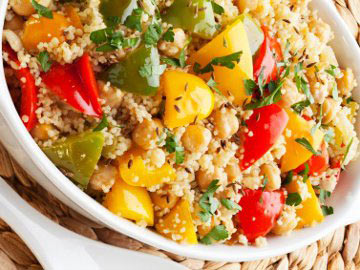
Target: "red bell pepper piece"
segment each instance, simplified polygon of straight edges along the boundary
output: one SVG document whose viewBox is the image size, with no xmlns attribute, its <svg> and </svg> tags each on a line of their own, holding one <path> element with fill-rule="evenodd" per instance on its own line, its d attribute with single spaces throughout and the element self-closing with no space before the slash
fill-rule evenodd
<svg viewBox="0 0 360 270">
<path fill-rule="evenodd" d="M 313 176 L 315 173 L 320 174 L 326 170 L 329 166 L 329 156 L 328 152 L 326 148 L 326 144 L 324 142 L 321 146 L 321 150 L 320 148 L 321 154 L 319 155 L 313 155 L 307 162 L 307 163 L 309 167 L 309 175 Z M 304 163 L 294 170 L 295 173 L 299 173 L 305 169 Z"/>
<path fill-rule="evenodd" d="M 19 68 L 14 70 L 15 74 L 20 83 L 21 89 L 21 95 L 20 116 L 27 130 L 31 131 L 37 122 L 37 118 L 35 112 L 38 107 L 37 104 L 37 97 L 38 89 L 35 84 L 35 80 L 30 71 L 29 68 L 20 68 L 20 63 L 18 59 L 16 54 L 8 44 L 3 44 L 3 50 L 8 56 L 8 60 L 12 62 Z"/>
<path fill-rule="evenodd" d="M 285 201 L 284 193 L 282 190 L 272 191 L 253 190 L 249 189 L 243 189 L 243 195 L 239 202 L 241 208 L 236 217 L 238 221 L 238 229 L 240 229 L 250 242 L 254 242 L 257 237 L 264 236 L 270 232 L 283 209 Z"/>
<path fill-rule="evenodd" d="M 240 170 L 245 170 L 253 164 L 265 154 L 276 142 L 283 132 L 289 119 L 287 113 L 282 108 L 275 104 L 270 105 L 253 110 L 253 114 L 245 122 L 247 126 L 248 132 L 238 135 L 243 138 L 243 144 L 238 153 L 240 162 L 239 161 Z"/>
<path fill-rule="evenodd" d="M 278 69 L 277 64 L 278 62 L 283 61 L 283 57 L 281 47 L 275 38 L 269 36 L 268 29 L 266 26 L 261 26 L 264 33 L 264 40 L 255 58 L 253 69 L 254 78 L 257 83 L 261 72 L 263 73 L 263 81 L 268 84 L 272 80 L 276 80 L 278 75 L 278 71 L 280 74 L 283 68 Z"/>
<path fill-rule="evenodd" d="M 91 66 L 89 54 L 85 53 L 82 57 L 73 63 L 69 64 L 61 65 L 57 63 L 53 64 L 48 72 L 41 74 L 42 79 L 46 86 L 70 106 L 87 115 L 99 118 L 102 118 L 102 109 L 98 100 L 98 91 L 95 76 Z"/>
</svg>

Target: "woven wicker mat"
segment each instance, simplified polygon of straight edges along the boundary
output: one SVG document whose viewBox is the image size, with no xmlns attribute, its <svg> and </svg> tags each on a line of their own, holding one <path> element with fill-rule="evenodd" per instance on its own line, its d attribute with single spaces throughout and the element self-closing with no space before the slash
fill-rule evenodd
<svg viewBox="0 0 360 270">
<path fill-rule="evenodd" d="M 26 201 L 43 214 L 57 223 L 73 231 L 89 238 L 107 243 L 112 245 L 147 253 L 173 260 L 193 270 L 201 269 L 208 270 L 301 270 L 343 270 L 360 270 L 360 222 L 338 229 L 315 243 L 286 255 L 250 262 L 239 263 L 213 262 L 191 259 L 160 250 L 103 227 L 85 218 L 67 207 L 47 192 L 30 178 L 26 174 L 17 163 L 10 158 L 4 148 L 0 144 L 0 176 L 4 177 L 8 182 Z M 42 269 L 37 260 L 25 244 L 11 229 L 5 222 L 0 219 L 0 270 L 13 270 L 20 269 L 37 270 Z M 335 0 L 335 4 L 339 12 L 346 22 L 355 38 L 360 42 L 360 0 Z"/>
</svg>

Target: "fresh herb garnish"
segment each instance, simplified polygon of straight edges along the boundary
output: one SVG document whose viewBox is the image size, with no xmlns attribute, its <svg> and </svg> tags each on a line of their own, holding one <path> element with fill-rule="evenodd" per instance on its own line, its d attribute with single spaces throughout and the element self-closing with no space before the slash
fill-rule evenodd
<svg viewBox="0 0 360 270">
<path fill-rule="evenodd" d="M 100 131 L 104 129 L 109 126 L 109 122 L 108 122 L 106 114 L 103 114 L 103 116 L 101 122 L 92 130 L 95 131 Z"/>
<path fill-rule="evenodd" d="M 218 202 L 213 196 L 215 192 L 220 186 L 221 185 L 218 185 L 219 181 L 220 180 L 216 179 L 212 181 L 208 187 L 206 192 L 202 195 L 199 201 L 199 205 L 202 209 L 203 210 L 198 213 L 203 222 L 207 222 L 211 217 L 211 215 L 214 215 L 216 210 L 217 210 L 219 204 Z"/>
<path fill-rule="evenodd" d="M 244 83 L 245 91 L 247 95 L 252 95 L 257 86 L 257 85 L 254 80 L 250 79 L 244 79 Z"/>
<path fill-rule="evenodd" d="M 208 86 L 218 94 L 218 95 L 223 96 L 222 92 L 217 88 L 217 83 L 214 79 L 213 76 L 211 76 L 207 83 Z"/>
<path fill-rule="evenodd" d="M 293 178 L 293 171 L 290 171 L 287 175 L 284 181 L 283 180 L 283 185 L 286 185 L 291 183 Z"/>
<path fill-rule="evenodd" d="M 127 17 L 124 23 L 126 27 L 130 28 L 131 29 L 136 30 L 140 32 L 142 31 L 141 19 L 143 11 L 141 8 L 138 8 L 134 9 L 131 15 Z"/>
<path fill-rule="evenodd" d="M 313 154 L 315 155 L 319 155 L 320 153 L 314 149 L 308 140 L 304 137 L 300 138 L 298 138 L 294 140 L 301 145 Z"/>
<path fill-rule="evenodd" d="M 214 13 L 219 15 L 223 14 L 225 10 L 224 9 L 221 5 L 219 5 L 213 1 L 211 1 L 212 6 Z"/>
<path fill-rule="evenodd" d="M 314 104 L 314 99 L 312 95 L 311 94 L 308 84 L 308 83 L 303 77 L 300 73 L 303 69 L 303 63 L 301 62 L 296 65 L 295 66 L 294 70 L 295 76 L 295 80 L 298 91 L 299 91 L 303 92 L 312 105 L 313 102 Z"/>
<path fill-rule="evenodd" d="M 153 23 L 149 25 L 144 35 L 144 41 L 146 45 L 151 45 L 149 46 L 156 45 L 160 38 L 161 38 L 162 30 L 161 25 L 157 22 L 153 22 Z"/>
<path fill-rule="evenodd" d="M 35 1 L 36 0 L 32 0 L 31 3 L 34 8 L 40 17 L 45 17 L 51 19 L 53 19 L 53 14 L 51 10 Z"/>
<path fill-rule="evenodd" d="M 302 200 L 302 199 L 299 193 L 295 192 L 296 193 L 289 193 L 286 199 L 286 203 L 287 205 L 291 205 L 292 207 L 292 205 L 296 206 L 300 204 L 301 204 Z"/>
<path fill-rule="evenodd" d="M 175 162 L 176 164 L 180 164 L 184 162 L 184 157 L 185 155 L 184 148 L 178 144 L 174 135 L 170 131 L 166 129 L 165 131 L 166 135 L 165 142 L 165 146 L 164 146 L 168 153 L 174 153 L 175 151 Z"/>
<path fill-rule="evenodd" d="M 181 67 L 180 64 L 179 59 L 176 58 L 162 57 L 161 56 L 160 60 L 168 65 L 176 67 Z"/>
<path fill-rule="evenodd" d="M 221 199 L 221 204 L 227 208 L 229 210 L 236 210 L 240 211 L 241 209 L 241 207 L 236 203 L 228 199 L 223 199 L 225 198 Z"/>
<path fill-rule="evenodd" d="M 331 192 L 329 191 L 323 190 L 325 189 L 320 189 L 319 199 L 321 203 L 324 203 L 327 197 L 328 199 L 331 195 Z"/>
<path fill-rule="evenodd" d="M 200 238 L 200 242 L 206 245 L 208 245 L 212 244 L 213 239 L 215 241 L 225 240 L 224 239 L 228 238 L 229 234 L 224 225 L 217 225 L 206 235 L 201 239 Z"/>
<path fill-rule="evenodd" d="M 159 59 L 159 54 L 157 48 L 151 46 L 150 57 L 146 58 L 145 61 L 144 65 L 140 67 L 139 71 L 138 71 L 141 77 L 146 78 L 147 80 L 148 85 L 152 87 L 159 87 L 160 83 L 159 78 L 161 74 L 165 71 L 166 67 L 166 65 L 161 65 Z"/>
<path fill-rule="evenodd" d="M 351 97 L 350 97 L 346 99 L 346 104 L 350 104 L 349 103 L 354 101 L 355 100 Z"/>
<path fill-rule="evenodd" d="M 333 65 L 330 65 L 330 68 L 325 70 L 325 72 L 334 77 L 336 77 L 335 71 L 337 67 Z"/>
<path fill-rule="evenodd" d="M 296 113 L 301 114 L 301 113 L 304 109 L 310 105 L 310 101 L 308 100 L 303 100 L 305 101 L 301 101 L 296 103 L 292 105 L 291 106 L 291 107 Z"/>
<path fill-rule="evenodd" d="M 201 67 L 199 63 L 195 62 L 193 69 L 195 73 L 199 74 L 203 74 L 211 72 L 215 71 L 214 70 L 213 66 L 221 66 L 226 67 L 230 69 L 232 69 L 235 67 L 235 63 L 238 63 L 242 54 L 242 50 L 225 56 L 213 58 L 209 63 L 202 68 Z"/>
<path fill-rule="evenodd" d="M 180 51 L 179 58 L 179 63 L 181 68 L 184 68 L 186 66 L 185 57 L 186 56 L 185 53 L 186 46 Z"/>
<path fill-rule="evenodd" d="M 46 51 L 42 51 L 44 52 L 40 52 L 38 56 L 36 57 L 39 62 L 41 66 L 43 71 L 46 72 L 51 68 L 52 62 L 48 59 L 50 58 L 48 52 Z"/>
<path fill-rule="evenodd" d="M 173 30 L 173 27 L 171 27 L 163 34 L 162 39 L 168 42 L 174 42 L 174 38 L 175 34 Z"/>
<path fill-rule="evenodd" d="M 346 148 L 342 162 L 342 165 L 341 165 L 343 168 L 344 162 L 345 162 L 348 155 L 350 149 L 353 142 L 353 138 L 352 137 L 349 143 Z"/>
<path fill-rule="evenodd" d="M 310 168 L 309 167 L 308 163 L 306 163 L 308 162 L 304 163 L 304 170 L 300 171 L 299 174 L 300 175 L 303 177 L 303 182 L 305 183 L 309 177 Z"/>
<path fill-rule="evenodd" d="M 333 207 L 329 206 L 327 206 L 323 205 L 322 207 L 321 205 L 322 212 L 324 216 L 332 215 L 334 212 Z"/>
</svg>

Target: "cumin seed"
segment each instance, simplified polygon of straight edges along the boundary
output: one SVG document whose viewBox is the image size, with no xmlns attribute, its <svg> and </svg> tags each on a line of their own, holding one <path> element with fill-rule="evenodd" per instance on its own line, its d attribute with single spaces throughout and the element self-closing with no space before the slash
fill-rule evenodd
<svg viewBox="0 0 360 270">
<path fill-rule="evenodd" d="M 183 98 L 181 97 L 183 96 L 177 96 L 179 97 L 175 98 L 175 101 L 177 101 Z"/>
<path fill-rule="evenodd" d="M 130 169 L 131 168 L 133 164 L 133 160 L 131 158 L 128 162 L 128 169 Z"/>
<path fill-rule="evenodd" d="M 291 23 L 290 20 L 284 19 L 283 20 L 283 21 L 289 24 Z"/>
<path fill-rule="evenodd" d="M 179 113 L 181 112 L 180 108 L 176 105 L 174 105 L 175 110 Z"/>
<path fill-rule="evenodd" d="M 299 30 L 294 26 L 293 27 L 293 28 L 297 34 L 300 34 Z"/>
<path fill-rule="evenodd" d="M 185 166 L 185 171 L 190 174 L 192 173 L 190 169 L 186 167 Z"/>
<path fill-rule="evenodd" d="M 310 68 L 314 66 L 316 63 L 317 62 L 315 62 L 308 64 L 306 67 L 306 68 Z"/>
<path fill-rule="evenodd" d="M 188 83 L 187 81 L 184 87 L 184 91 L 187 91 L 188 87 Z"/>
</svg>

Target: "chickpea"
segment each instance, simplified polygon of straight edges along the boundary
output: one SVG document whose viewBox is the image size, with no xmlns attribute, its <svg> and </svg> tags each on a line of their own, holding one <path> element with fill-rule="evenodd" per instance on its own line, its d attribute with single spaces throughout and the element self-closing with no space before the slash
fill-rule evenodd
<svg viewBox="0 0 360 270">
<path fill-rule="evenodd" d="M 31 2 L 31 0 L 13 0 L 9 2 L 12 8 L 15 13 L 21 16 L 29 16 L 35 13 L 35 10 Z M 39 0 L 38 3 L 46 7 L 49 7 L 51 0 Z"/>
<path fill-rule="evenodd" d="M 156 142 L 158 142 L 163 133 L 163 126 L 160 120 L 158 119 L 154 119 L 150 120 L 144 119 L 144 121 L 136 126 L 137 127 L 133 130 L 132 137 L 133 141 L 138 145 L 144 149 L 146 150 L 153 149 L 156 147 Z"/>
<path fill-rule="evenodd" d="M 183 30 L 179 28 L 175 28 L 174 30 L 173 28 L 174 36 L 174 40 L 173 42 L 163 41 L 160 42 L 158 47 L 160 51 L 161 51 L 166 55 L 172 57 L 177 55 L 180 53 L 181 49 L 185 47 L 186 41 L 186 36 Z"/>
<path fill-rule="evenodd" d="M 184 146 L 188 151 L 193 152 L 205 152 L 211 140 L 212 136 L 210 131 L 206 128 L 202 126 L 198 125 L 189 125 L 186 129 L 186 130 L 181 139 L 182 142 Z"/>
<path fill-rule="evenodd" d="M 199 187 L 200 187 L 201 190 L 205 191 L 209 185 L 214 179 L 213 175 L 212 174 L 207 172 L 203 170 L 199 170 L 198 172 L 197 170 L 195 177 Z"/>
<path fill-rule="evenodd" d="M 276 164 L 263 164 L 261 167 L 261 172 L 266 178 L 267 176 L 268 181 L 266 185 L 266 190 L 272 191 L 275 190 L 279 189 L 281 186 L 281 181 L 280 170 Z"/>
<path fill-rule="evenodd" d="M 288 234 L 289 233 L 296 228 L 298 222 L 296 214 L 296 210 L 294 206 L 285 205 L 283 210 L 279 218 L 272 229 L 272 232 L 278 235 Z"/>
<path fill-rule="evenodd" d="M 349 96 L 351 92 L 357 84 L 353 73 L 351 69 L 349 68 L 345 69 L 347 70 L 342 70 L 343 76 L 342 78 L 337 79 L 337 82 L 338 88 L 341 94 L 347 97 L 348 96 Z"/>
<path fill-rule="evenodd" d="M 232 162 L 225 167 L 225 171 L 228 177 L 228 182 L 234 182 L 239 179 L 240 179 L 241 175 L 241 171 L 239 167 L 238 163 Z"/>
<path fill-rule="evenodd" d="M 177 202 L 179 198 L 180 197 L 175 196 L 171 191 L 170 193 L 170 187 L 169 185 L 165 185 L 162 189 L 155 192 L 150 192 L 150 196 L 153 204 L 161 209 L 169 209 L 169 210 L 173 208 Z"/>
<path fill-rule="evenodd" d="M 8 21 L 5 21 L 4 25 L 4 29 L 6 29 L 11 30 L 16 32 L 17 31 L 22 30 L 24 22 L 21 16 L 15 15 L 14 15 L 12 19 Z"/>
<path fill-rule="evenodd" d="M 282 96 L 280 101 L 279 102 L 279 103 L 282 107 L 289 108 L 295 103 L 302 100 L 303 99 L 303 95 L 298 91 L 296 86 L 294 82 L 288 79 L 286 79 L 282 88 L 285 92 Z"/>
<path fill-rule="evenodd" d="M 97 170 L 95 170 L 89 181 L 90 187 L 94 190 L 98 191 L 102 191 L 105 193 L 109 192 L 118 177 L 118 172 L 116 167 L 112 165 L 108 164 L 99 164 Z"/>
<path fill-rule="evenodd" d="M 236 111 L 232 109 L 224 108 L 221 109 L 216 111 L 215 110 L 214 117 L 215 133 L 218 138 L 222 139 L 226 139 L 230 137 L 236 133 L 238 131 L 239 127 L 239 121 L 237 117 L 236 116 Z"/>
<path fill-rule="evenodd" d="M 206 236 L 212 229 L 215 226 L 214 217 L 212 217 L 210 222 L 208 222 L 198 225 L 197 230 L 198 234 L 202 237 Z"/>
<path fill-rule="evenodd" d="M 37 124 L 31 131 L 31 135 L 35 138 L 43 141 L 47 140 L 52 136 L 48 135 L 55 130 L 54 126 L 50 124 Z"/>
</svg>

